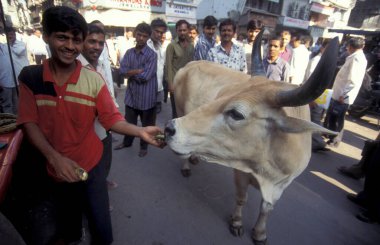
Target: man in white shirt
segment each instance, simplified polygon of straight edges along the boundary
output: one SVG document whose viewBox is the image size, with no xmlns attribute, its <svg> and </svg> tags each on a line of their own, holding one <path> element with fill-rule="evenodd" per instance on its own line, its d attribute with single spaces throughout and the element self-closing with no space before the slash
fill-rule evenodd
<svg viewBox="0 0 380 245">
<path fill-rule="evenodd" d="M 207 56 L 207 60 L 221 64 L 229 68 L 246 73 L 247 73 L 247 65 L 245 52 L 243 47 L 237 45 L 233 43 L 232 39 L 236 33 L 236 24 L 232 19 L 227 19 L 222 21 L 219 26 L 219 30 L 221 38 L 221 44 L 214 47 L 210 49 Z"/>
<path fill-rule="evenodd" d="M 16 79 L 17 79 L 23 67 L 28 66 L 29 64 L 26 45 L 25 43 L 21 41 L 16 39 L 16 33 L 14 28 L 12 27 L 6 27 L 5 30 L 7 34 L 9 43 L 11 48 L 12 58 L 14 66 Z"/>
<path fill-rule="evenodd" d="M 292 52 L 292 56 L 290 62 L 290 83 L 298 85 L 300 85 L 303 81 L 305 74 L 305 73 L 309 60 L 310 53 L 303 43 L 301 43 L 302 37 L 302 35 L 298 33 L 299 34 L 295 34 L 292 38 L 291 44 L 293 48 Z"/>
<path fill-rule="evenodd" d="M 347 50 L 349 54 L 345 61 L 344 65 L 340 69 L 334 81 L 332 99 L 326 116 L 328 128 L 334 131 L 339 132 L 344 128 L 344 118 L 349 106 L 353 103 L 356 98 L 362 83 L 366 71 L 367 61 L 363 51 L 365 43 L 364 39 L 359 37 L 352 37 L 347 44 Z M 330 140 L 326 143 L 331 144 L 335 144 L 338 142 L 334 142 L 334 136 L 330 136 Z"/>
<path fill-rule="evenodd" d="M 33 55 L 35 63 L 38 64 L 42 64 L 43 60 L 45 60 L 48 56 L 48 51 L 46 43 L 42 40 L 41 35 L 41 31 L 37 29 L 34 32 L 30 37 L 27 44 L 27 48 L 29 49 L 31 54 Z"/>
<path fill-rule="evenodd" d="M 157 96 L 156 113 L 159 113 L 161 110 L 161 105 L 164 98 L 164 89 L 163 85 L 164 75 L 164 69 L 166 54 L 166 48 L 164 48 L 162 43 L 163 37 L 167 30 L 167 25 L 162 19 L 158 18 L 152 21 L 151 24 L 152 31 L 151 38 L 147 42 L 148 47 L 155 51 L 157 55 L 157 81 L 158 85 L 157 90 Z"/>
<path fill-rule="evenodd" d="M 107 80 L 105 73 L 106 68 L 104 62 L 100 58 L 105 45 L 105 34 L 102 28 L 94 24 L 88 24 L 88 34 L 84 42 L 82 53 L 77 58 L 82 64 L 84 66 L 96 71 L 102 75 L 105 82 L 113 100 L 116 106 L 116 100 L 111 91 L 113 91 L 113 86 L 112 81 Z M 112 137 L 111 133 L 106 131 L 101 125 L 97 118 L 94 125 L 95 127 L 95 132 L 102 141 L 103 145 L 103 159 L 107 159 L 106 162 L 106 175 L 108 176 L 110 170 L 112 159 Z M 107 180 L 108 186 L 114 189 L 117 185 L 115 182 Z M 112 209 L 111 205 L 109 209 Z"/>
</svg>

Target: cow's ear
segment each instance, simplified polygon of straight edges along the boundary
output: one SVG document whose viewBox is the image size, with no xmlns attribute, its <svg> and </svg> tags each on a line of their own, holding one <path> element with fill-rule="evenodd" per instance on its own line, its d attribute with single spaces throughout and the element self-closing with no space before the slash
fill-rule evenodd
<svg viewBox="0 0 380 245">
<path fill-rule="evenodd" d="M 339 133 L 335 132 L 334 132 L 320 126 L 312 122 L 301 119 L 290 117 L 285 116 L 278 120 L 276 120 L 278 126 L 282 131 L 290 133 L 314 132 L 318 132 L 336 135 Z"/>
</svg>

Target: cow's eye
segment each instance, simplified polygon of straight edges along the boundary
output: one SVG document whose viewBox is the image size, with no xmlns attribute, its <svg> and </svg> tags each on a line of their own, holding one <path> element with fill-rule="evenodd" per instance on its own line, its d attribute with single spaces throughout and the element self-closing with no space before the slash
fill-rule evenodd
<svg viewBox="0 0 380 245">
<path fill-rule="evenodd" d="M 239 120 L 243 120 L 245 119 L 244 115 L 240 112 L 234 109 L 230 109 L 232 110 L 227 111 L 227 115 L 233 119 L 237 121 Z"/>
</svg>

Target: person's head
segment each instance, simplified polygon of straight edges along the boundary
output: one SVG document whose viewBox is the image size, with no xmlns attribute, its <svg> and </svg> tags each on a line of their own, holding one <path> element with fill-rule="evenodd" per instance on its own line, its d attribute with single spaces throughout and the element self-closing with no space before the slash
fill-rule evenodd
<svg viewBox="0 0 380 245">
<path fill-rule="evenodd" d="M 211 16 L 207 16 L 204 18 L 203 27 L 203 32 L 206 38 L 210 40 L 213 38 L 216 32 L 217 26 L 218 21 L 217 20 L 215 17 L 210 15 Z"/>
<path fill-rule="evenodd" d="M 95 20 L 90 23 L 91 24 L 96 25 L 102 29 L 104 32 L 105 29 L 103 28 L 105 28 L 103 23 L 102 22 L 98 20 Z"/>
<path fill-rule="evenodd" d="M 196 25 L 190 25 L 189 32 L 189 37 L 192 42 L 194 42 L 198 36 L 198 32 L 197 27 Z"/>
<path fill-rule="evenodd" d="M 309 49 L 313 44 L 313 38 L 309 35 L 303 35 L 301 38 L 301 43 L 304 44 L 307 49 Z"/>
<path fill-rule="evenodd" d="M 235 22 L 231 19 L 227 19 L 223 21 L 222 21 L 219 26 L 219 30 L 221 38 L 221 43 L 227 43 L 232 42 L 232 38 L 233 38 L 236 32 L 236 26 Z"/>
<path fill-rule="evenodd" d="M 33 33 L 33 34 L 39 38 L 41 37 L 41 31 L 39 29 L 35 29 Z"/>
<path fill-rule="evenodd" d="M 281 49 L 282 41 L 282 37 L 278 35 L 274 35 L 269 38 L 268 45 L 268 58 L 271 60 L 276 60 L 279 56 Z"/>
<path fill-rule="evenodd" d="M 143 22 L 143 23 L 138 24 L 135 29 L 134 34 L 136 41 L 136 48 L 139 49 L 140 49 L 146 46 L 146 44 L 152 33 L 152 32 L 151 28 L 149 24 Z"/>
<path fill-rule="evenodd" d="M 96 67 L 99 58 L 104 48 L 105 40 L 105 34 L 103 29 L 102 29 L 98 26 L 94 24 L 89 24 L 88 27 L 88 33 L 86 38 L 84 42 L 82 54 L 87 60 L 90 64 Z"/>
<path fill-rule="evenodd" d="M 178 38 L 181 41 L 189 39 L 189 33 L 190 23 L 185 20 L 178 20 L 176 24 L 176 30 Z"/>
<path fill-rule="evenodd" d="M 321 41 L 322 43 L 320 49 L 320 53 L 323 53 L 325 50 L 331 39 L 323 39 L 325 40 Z"/>
<path fill-rule="evenodd" d="M 157 19 L 152 20 L 151 25 L 152 35 L 151 33 L 151 38 L 154 43 L 159 43 L 157 42 L 163 43 L 164 38 L 163 37 L 165 33 L 167 30 L 167 26 L 165 22 L 161 19 L 159 18 L 155 18 Z"/>
<path fill-rule="evenodd" d="M 284 30 L 281 32 L 282 44 L 282 48 L 284 48 L 290 43 L 291 39 L 291 35 L 290 31 L 286 30 Z"/>
<path fill-rule="evenodd" d="M 290 43 L 293 48 L 295 48 L 299 47 L 302 43 L 301 44 L 302 38 L 303 37 L 301 33 L 295 33 L 291 38 L 291 43 Z"/>
<path fill-rule="evenodd" d="M 79 55 L 83 48 L 83 40 L 85 39 L 88 30 L 86 21 L 78 12 L 68 7 L 62 6 L 55 6 L 57 7 L 52 7 L 44 11 L 42 20 L 43 34 L 44 41 L 48 44 L 51 52 L 52 58 L 57 64 L 64 66 L 69 66 L 74 64 L 76 57 Z"/>
<path fill-rule="evenodd" d="M 5 29 L 5 33 L 6 33 L 8 38 L 8 42 L 11 44 L 15 44 L 14 43 L 16 40 L 16 32 L 14 28 L 10 26 L 6 26 Z"/>
<path fill-rule="evenodd" d="M 254 41 L 256 37 L 264 26 L 260 20 L 253 19 L 249 21 L 247 25 L 247 39 L 248 43 L 252 42 Z"/>
<path fill-rule="evenodd" d="M 246 35 L 243 33 L 239 33 L 237 37 L 237 41 L 243 42 L 246 38 Z"/>
<path fill-rule="evenodd" d="M 348 40 L 347 45 L 347 50 L 349 54 L 352 54 L 358 50 L 363 49 L 365 45 L 365 40 L 363 38 L 359 37 L 352 37 L 352 38 Z"/>
</svg>

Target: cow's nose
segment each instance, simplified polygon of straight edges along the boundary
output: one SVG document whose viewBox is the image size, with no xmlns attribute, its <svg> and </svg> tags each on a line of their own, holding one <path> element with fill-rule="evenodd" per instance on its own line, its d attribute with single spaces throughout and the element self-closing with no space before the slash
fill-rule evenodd
<svg viewBox="0 0 380 245">
<path fill-rule="evenodd" d="M 166 125 L 165 129 L 164 132 L 165 130 L 165 135 L 168 136 L 173 136 L 176 132 L 174 125 L 174 120 L 170 120 Z"/>
</svg>

